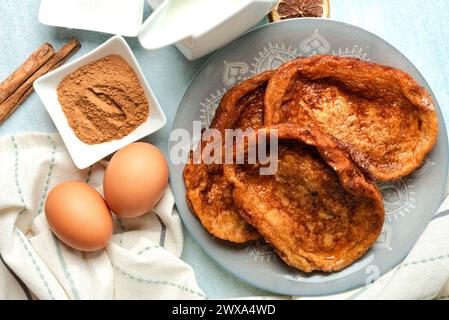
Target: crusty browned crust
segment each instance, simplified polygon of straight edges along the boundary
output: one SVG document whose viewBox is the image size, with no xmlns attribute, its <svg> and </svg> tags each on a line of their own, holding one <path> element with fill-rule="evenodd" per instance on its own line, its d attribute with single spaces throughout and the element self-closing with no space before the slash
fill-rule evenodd
<svg viewBox="0 0 449 320">
<path fill-rule="evenodd" d="M 232 197 L 232 187 L 223 176 L 223 165 L 192 164 L 192 156 L 191 161 L 185 166 L 184 177 L 186 188 L 186 198 L 189 205 L 205 228 L 212 234 L 221 239 L 237 243 L 242 243 L 256 239 L 260 236 L 257 231 L 248 224 L 240 215 L 240 209 L 235 207 Z M 228 91 L 222 99 L 216 111 L 214 118 L 210 127 L 218 130 L 223 133 L 225 129 L 237 129 L 256 128 L 261 126 L 263 121 L 263 111 L 264 95 L 267 84 L 273 73 L 272 71 L 268 71 L 237 85 Z"/>
<path fill-rule="evenodd" d="M 330 56 L 316 56 L 308 58 L 299 58 L 283 64 L 271 79 L 265 97 L 265 125 L 288 122 L 317 127 L 327 133 L 336 137 L 351 155 L 356 163 L 377 180 L 394 180 L 409 174 L 421 165 L 424 158 L 436 143 L 438 132 L 438 122 L 431 96 L 409 75 L 397 69 L 366 62 L 353 58 Z"/>
<path fill-rule="evenodd" d="M 264 130 L 277 130 L 279 137 L 279 159 L 277 172 L 271 176 L 260 176 L 258 165 L 224 165 L 224 174 L 234 187 L 233 193 L 234 203 L 241 209 L 241 213 L 247 222 L 254 226 L 265 239 L 271 244 L 286 263 L 308 273 L 317 270 L 328 272 L 341 270 L 363 255 L 376 240 L 381 232 L 384 220 L 384 211 L 382 197 L 374 183 L 368 180 L 354 163 L 339 146 L 335 139 L 317 129 L 290 124 L 281 124 Z"/>
</svg>

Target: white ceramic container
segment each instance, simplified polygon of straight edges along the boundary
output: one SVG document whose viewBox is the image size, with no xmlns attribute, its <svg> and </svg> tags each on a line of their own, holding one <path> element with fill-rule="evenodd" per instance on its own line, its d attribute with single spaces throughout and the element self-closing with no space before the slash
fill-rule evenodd
<svg viewBox="0 0 449 320">
<path fill-rule="evenodd" d="M 125 40 L 120 36 L 114 36 L 103 44 L 92 51 L 72 62 L 65 64 L 61 67 L 45 75 L 34 82 L 34 88 L 39 97 L 50 115 L 66 146 L 75 164 L 79 169 L 83 169 L 93 164 L 119 149 L 160 129 L 166 124 L 166 117 L 158 101 L 144 75 L 134 55 Z M 93 145 L 86 144 L 77 137 L 69 125 L 58 99 L 57 94 L 57 87 L 64 77 L 85 65 L 111 54 L 116 54 L 121 56 L 134 70 L 143 88 L 150 107 L 148 119 L 128 135 L 120 139 Z"/>
<path fill-rule="evenodd" d="M 177 47 L 190 61 L 199 58 L 227 44 L 258 23 L 272 8 L 276 4 L 277 0 L 156 0 L 147 0 L 155 10 L 144 23 L 139 33 L 139 41 L 144 48 L 151 50 L 158 49 L 175 43 Z"/>
<path fill-rule="evenodd" d="M 46 25 L 88 30 L 96 31 L 127 36 L 137 36 L 142 23 L 144 4 L 144 0 L 41 0 L 39 15 L 39 21 Z"/>
</svg>

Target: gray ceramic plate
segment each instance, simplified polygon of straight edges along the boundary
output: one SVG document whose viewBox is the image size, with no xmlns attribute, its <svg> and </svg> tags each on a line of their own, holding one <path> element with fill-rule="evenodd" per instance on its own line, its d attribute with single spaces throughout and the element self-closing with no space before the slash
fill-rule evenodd
<svg viewBox="0 0 449 320">
<path fill-rule="evenodd" d="M 410 176 L 394 182 L 380 185 L 383 194 L 386 211 L 385 225 L 382 233 L 375 245 L 361 259 L 342 271 L 328 274 L 319 273 L 305 274 L 287 266 L 276 256 L 271 247 L 260 241 L 241 246 L 229 244 L 214 238 L 204 229 L 192 213 L 185 200 L 185 189 L 182 176 L 183 165 L 171 165 L 171 182 L 180 214 L 186 226 L 202 248 L 225 269 L 253 285 L 277 293 L 291 295 L 319 295 L 336 293 L 364 285 L 395 267 L 409 252 L 438 208 L 446 185 L 448 154 L 447 136 L 443 118 L 438 107 L 440 126 L 438 143 L 421 168 Z M 194 78 L 181 101 L 172 129 L 185 128 L 192 134 L 192 121 L 201 121 L 204 128 L 209 125 L 221 96 L 233 85 L 253 75 L 269 69 L 274 69 L 286 61 L 299 56 L 308 56 L 318 54 L 330 54 L 342 56 L 350 56 L 373 62 L 396 67 L 410 74 L 422 85 L 430 89 L 424 78 L 408 59 L 392 46 L 380 38 L 358 27 L 326 19 L 295 19 L 267 25 L 250 32 L 230 44 L 210 59 Z M 169 150 L 174 146 L 173 142 L 169 141 Z"/>
</svg>

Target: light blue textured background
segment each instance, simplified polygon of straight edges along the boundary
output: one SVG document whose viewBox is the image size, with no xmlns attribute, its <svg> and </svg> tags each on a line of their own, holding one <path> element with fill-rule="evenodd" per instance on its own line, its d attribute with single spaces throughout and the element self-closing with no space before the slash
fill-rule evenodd
<svg viewBox="0 0 449 320">
<path fill-rule="evenodd" d="M 433 90 L 442 109 L 445 119 L 449 119 L 449 0 L 331 0 L 331 18 L 357 25 L 380 36 L 395 46 L 411 60 L 421 72 Z M 0 80 L 6 78 L 27 56 L 44 42 L 48 41 L 58 48 L 70 38 L 76 36 L 83 46 L 76 56 L 80 56 L 96 47 L 110 37 L 110 35 L 86 31 L 70 30 L 41 25 L 38 21 L 39 0 L 0 0 Z M 169 132 L 177 107 L 188 84 L 195 73 L 208 58 L 204 58 L 191 62 L 184 58 L 173 46 L 149 53 L 141 47 L 136 38 L 127 38 L 128 42 L 131 46 L 148 80 L 159 100 L 168 118 L 168 123 L 166 127 L 148 138 L 149 142 L 157 145 L 165 151 Z M 209 298 L 219 298 L 264 295 L 270 294 L 242 282 L 222 269 L 203 253 L 187 231 L 185 231 L 185 246 L 182 258 L 194 268 L 199 283 Z M 55 128 L 39 99 L 33 94 L 7 121 L 0 126 L 0 136 L 13 133 L 31 131 L 54 132 Z M 146 8 L 145 17 L 151 12 Z"/>
</svg>

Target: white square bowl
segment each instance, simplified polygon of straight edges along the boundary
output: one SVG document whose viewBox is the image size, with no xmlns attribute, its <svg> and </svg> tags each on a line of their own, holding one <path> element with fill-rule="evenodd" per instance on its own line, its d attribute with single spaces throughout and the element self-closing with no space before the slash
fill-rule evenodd
<svg viewBox="0 0 449 320">
<path fill-rule="evenodd" d="M 59 68 L 41 77 L 34 82 L 34 88 L 39 97 L 50 115 L 66 146 L 75 164 L 79 169 L 83 169 L 93 164 L 121 148 L 158 130 L 164 126 L 167 121 L 159 103 L 148 83 L 134 55 L 125 40 L 120 36 L 114 36 L 97 48 L 74 61 L 66 64 Z M 149 115 L 147 120 L 128 135 L 120 139 L 99 144 L 89 145 L 80 140 L 69 125 L 66 117 L 58 100 L 57 93 L 57 87 L 64 77 L 85 65 L 111 54 L 116 54 L 121 56 L 133 69 L 142 86 L 149 104 Z"/>
<path fill-rule="evenodd" d="M 96 31 L 127 36 L 137 36 L 142 23 L 144 8 L 144 0 L 41 0 L 39 12 L 39 21 L 46 25 L 88 30 Z"/>
</svg>

